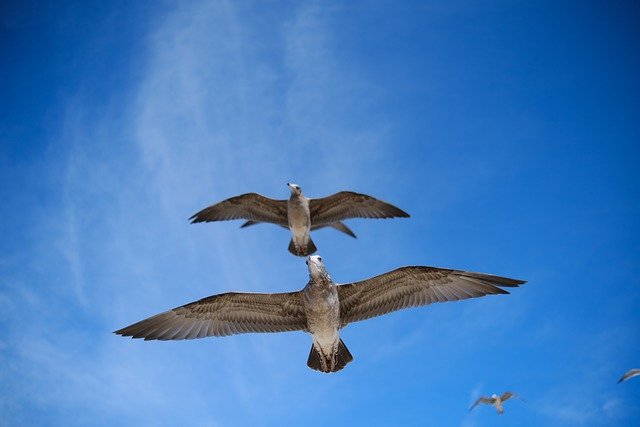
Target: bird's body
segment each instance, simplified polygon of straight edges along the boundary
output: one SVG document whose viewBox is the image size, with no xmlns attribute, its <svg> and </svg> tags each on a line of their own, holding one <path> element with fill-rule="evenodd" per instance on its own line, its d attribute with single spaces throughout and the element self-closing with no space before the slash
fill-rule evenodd
<svg viewBox="0 0 640 427">
<path fill-rule="evenodd" d="M 319 228 L 330 227 L 356 238 L 355 234 L 341 221 L 351 218 L 380 218 L 409 217 L 407 213 L 392 205 L 367 195 L 347 191 L 343 191 L 327 197 L 318 199 L 306 198 L 298 185 L 289 183 L 291 194 L 289 200 L 274 200 L 255 193 L 249 193 L 227 199 L 203 209 L 190 218 L 192 223 L 242 219 L 246 220 L 242 227 L 248 226 L 263 222 L 275 224 L 290 229 L 292 236 L 288 251 L 298 256 L 306 256 L 318 250 L 310 237 L 310 232 Z"/>
<path fill-rule="evenodd" d="M 313 342 L 308 362 L 309 367 L 325 372 L 335 372 L 343 367 L 353 359 L 339 337 L 339 330 L 342 326 L 340 320 L 340 304 L 337 286 L 332 280 L 321 261 L 321 257 L 309 257 L 307 263 L 310 274 L 310 279 L 302 292 L 303 304 L 307 321 L 307 329 L 313 338 Z"/>
<path fill-rule="evenodd" d="M 311 222 L 309 205 L 309 201 L 302 193 L 299 187 L 294 184 L 289 184 L 292 190 L 291 196 L 287 203 L 287 214 L 288 226 L 292 234 L 292 239 L 289 246 L 289 251 L 296 255 L 314 253 L 317 249 L 310 237 L 311 226 Z"/>
<path fill-rule="evenodd" d="M 636 376 L 640 376 L 640 369 L 631 369 L 623 375 L 619 380 L 618 383 L 624 382 L 625 381 Z"/>
<path fill-rule="evenodd" d="M 310 280 L 301 291 L 268 294 L 231 292 L 212 296 L 187 304 L 138 322 L 115 332 L 120 335 L 149 340 L 176 340 L 228 335 L 251 332 L 267 332 L 304 331 L 312 335 L 312 346 L 307 365 L 313 369 L 325 372 L 337 372 L 354 358 L 340 338 L 339 331 L 348 324 L 406 308 L 426 305 L 437 302 L 454 301 L 494 294 L 509 294 L 501 287 L 519 287 L 524 281 L 480 273 L 421 266 L 402 267 L 384 274 L 357 282 L 337 285 L 331 278 L 319 256 L 309 256 L 307 262 Z"/>
<path fill-rule="evenodd" d="M 504 411 L 503 403 L 513 397 L 517 397 L 521 399 L 518 395 L 512 392 L 506 391 L 501 396 L 494 394 L 490 397 L 486 396 L 482 396 L 478 398 L 469 410 L 469 412 L 473 409 L 479 404 L 486 404 L 494 406 L 494 407 L 499 415 L 503 415 Z"/>
</svg>

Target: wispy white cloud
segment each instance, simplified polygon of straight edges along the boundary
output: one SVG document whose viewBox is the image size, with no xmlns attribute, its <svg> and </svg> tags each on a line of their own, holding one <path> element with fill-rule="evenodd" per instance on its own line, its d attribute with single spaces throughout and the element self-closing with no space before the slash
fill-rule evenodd
<svg viewBox="0 0 640 427">
<path fill-rule="evenodd" d="M 588 338 L 583 344 L 580 363 L 576 363 L 566 367 L 565 372 L 557 372 L 554 384 L 545 391 L 543 395 L 531 400 L 531 406 L 556 422 L 579 425 L 605 424 L 609 425 L 630 415 L 634 408 L 620 395 L 621 390 L 615 387 L 616 376 L 615 371 L 617 344 L 626 335 L 627 331 L 611 329 L 606 329 L 595 335 Z"/>
<path fill-rule="evenodd" d="M 30 321 L 13 321 L 5 339 L 15 351 L 13 368 L 2 370 L 16 393 L 1 404 L 18 417 L 27 414 L 29 405 L 63 411 L 83 406 L 86 418 L 102 413 L 106 422 L 139 422 L 152 414 L 166 424 L 175 420 L 174 406 L 199 413 L 198 425 L 228 424 L 231 408 L 221 408 L 208 402 L 232 401 L 250 413 L 282 399 L 303 399 L 288 394 L 292 383 L 310 398 L 330 393 L 329 385 L 315 386 L 299 380 L 311 374 L 304 364 L 311 341 L 305 336 L 247 336 L 207 343 L 144 343 L 115 337 L 109 332 L 123 324 L 206 295 L 231 289 L 269 291 L 302 287 L 306 278 L 305 266 L 285 253 L 288 236 L 283 232 L 271 253 L 269 243 L 251 245 L 264 233 L 279 234 L 280 230 L 254 229 L 241 237 L 236 223 L 207 227 L 187 224 L 187 216 L 207 204 L 242 191 L 268 192 L 272 197 L 286 197 L 285 181 L 295 179 L 318 188 L 334 188 L 347 177 L 355 182 L 358 167 L 371 164 L 382 152 L 378 130 L 339 122 L 335 107 L 355 93 L 366 94 L 362 82 L 341 72 L 340 65 L 332 56 L 333 45 L 323 21 L 324 7 L 303 5 L 291 12 L 286 25 L 275 21 L 281 42 L 276 50 L 260 47 L 260 35 L 250 28 L 251 17 L 237 12 L 234 2 L 185 3 L 158 21 L 148 37 L 145 52 L 141 52 L 139 86 L 126 88 L 123 108 L 99 112 L 82 104 L 85 100 L 71 100 L 59 139 L 66 162 L 61 194 L 62 206 L 42 220 L 42 230 L 52 226 L 53 250 L 33 264 L 60 278 L 41 288 L 30 283 L 24 292 L 12 287 L 0 295 L 5 315 L 19 312 Z M 283 279 L 283 270 L 296 273 Z M 194 374 L 192 366 L 206 371 Z"/>
<path fill-rule="evenodd" d="M 374 175 L 363 176 L 359 171 L 373 168 L 392 149 L 388 123 L 381 120 L 358 120 L 353 117 L 365 117 L 376 109 L 377 104 L 381 102 L 379 89 L 361 78 L 356 67 L 347 67 L 338 60 L 336 53 L 340 42 L 327 27 L 336 8 L 317 2 L 310 2 L 301 6 L 286 27 L 284 41 L 286 50 L 285 65 L 290 77 L 284 108 L 285 119 L 295 158 L 306 159 L 301 170 L 306 172 L 314 185 L 332 186 L 350 184 L 372 184 L 389 178 L 382 169 Z"/>
<path fill-rule="evenodd" d="M 60 250 L 68 265 L 71 276 L 71 281 L 79 304 L 85 308 L 88 306 L 88 302 L 85 290 L 86 286 L 81 256 L 81 252 L 78 247 L 79 246 L 76 214 L 74 209 L 69 209 L 66 215 L 67 219 L 65 237 L 64 242 L 60 242 Z"/>
</svg>

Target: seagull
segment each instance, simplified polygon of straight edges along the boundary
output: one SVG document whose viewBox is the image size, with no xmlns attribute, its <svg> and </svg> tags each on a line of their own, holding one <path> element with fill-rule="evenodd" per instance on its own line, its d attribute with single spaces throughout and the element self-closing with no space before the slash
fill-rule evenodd
<svg viewBox="0 0 640 427">
<path fill-rule="evenodd" d="M 326 227 L 330 227 L 356 238 L 355 234 L 341 221 L 351 218 L 379 218 L 410 217 L 406 212 L 390 204 L 367 195 L 348 191 L 343 191 L 324 198 L 314 199 L 306 198 L 298 184 L 287 183 L 291 191 L 289 200 L 274 200 L 255 193 L 249 193 L 227 199 L 203 209 L 189 218 L 194 223 L 241 219 L 248 220 L 240 227 L 242 228 L 262 222 L 271 223 L 290 229 L 292 236 L 288 249 L 293 255 L 306 256 L 318 251 L 310 236 L 310 231 Z"/>
<path fill-rule="evenodd" d="M 640 369 L 631 369 L 623 375 L 619 380 L 618 383 L 620 383 L 629 379 L 630 378 L 640 375 Z"/>
<path fill-rule="evenodd" d="M 282 293 L 247 293 L 231 292 L 211 296 L 156 315 L 116 331 L 115 334 L 148 340 L 178 340 L 256 332 L 271 332 L 304 331 L 312 335 L 312 344 L 307 364 L 312 369 L 326 373 L 336 372 L 352 361 L 353 357 L 340 337 L 339 331 L 349 324 L 410 307 L 422 306 L 438 302 L 454 301 L 494 294 L 509 294 L 503 287 L 518 287 L 526 282 L 487 274 L 424 266 L 407 266 L 361 281 L 345 284 L 334 284 L 319 255 L 308 256 L 307 262 L 310 279 L 301 291 Z"/>
<path fill-rule="evenodd" d="M 501 396 L 494 394 L 490 397 L 483 396 L 479 397 L 469 410 L 470 413 L 479 403 L 493 405 L 496 409 L 499 415 L 504 413 L 503 405 L 501 405 L 512 397 L 515 397 L 523 400 L 521 397 L 514 393 L 509 391 L 505 391 Z"/>
</svg>

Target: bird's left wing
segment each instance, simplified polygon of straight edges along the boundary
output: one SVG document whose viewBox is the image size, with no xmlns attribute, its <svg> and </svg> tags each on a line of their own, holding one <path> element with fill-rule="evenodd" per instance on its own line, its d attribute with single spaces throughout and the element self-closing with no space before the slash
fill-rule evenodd
<svg viewBox="0 0 640 427">
<path fill-rule="evenodd" d="M 372 278 L 357 282 L 338 286 L 338 292 L 340 303 L 340 316 L 343 327 L 349 323 L 363 320 L 405 308 L 421 306 L 437 302 L 456 301 L 471 298 L 480 297 L 490 294 L 509 294 L 501 287 L 516 287 L 525 283 L 525 281 L 486 274 L 431 267 L 417 266 L 409 266 L 400 268 Z"/>
<path fill-rule="evenodd" d="M 510 399 L 511 398 L 515 398 L 521 400 L 522 402 L 526 402 L 526 400 L 521 396 L 517 393 L 509 391 L 505 391 L 502 396 L 500 396 L 501 401 L 504 402 Z"/>
<path fill-rule="evenodd" d="M 348 191 L 342 191 L 331 196 L 317 199 L 309 199 L 309 206 L 312 226 L 326 224 L 335 223 L 350 218 L 378 218 L 409 217 L 409 214 L 398 208 L 390 204 L 367 195 Z"/>
<path fill-rule="evenodd" d="M 256 332 L 281 332 L 307 329 L 307 323 L 300 292 L 266 294 L 254 293 L 225 293 L 205 298 L 148 318 L 114 332 L 117 334 L 150 340 L 178 340 Z"/>
<path fill-rule="evenodd" d="M 481 396 L 476 400 L 474 404 L 470 407 L 469 412 L 474 409 L 477 405 L 481 403 L 486 404 L 492 404 L 493 402 L 494 401 L 490 398 Z"/>
<path fill-rule="evenodd" d="M 314 230 L 319 228 L 330 227 L 342 232 L 354 238 L 357 238 L 354 232 L 342 222 L 334 222 L 336 223 L 332 223 L 320 225 L 312 225 L 311 230 Z"/>
<path fill-rule="evenodd" d="M 242 219 L 248 220 L 250 224 L 245 223 L 245 226 L 260 222 L 264 222 L 287 226 L 288 222 L 287 217 L 287 200 L 274 200 L 256 193 L 247 193 L 238 196 L 232 197 L 207 207 L 198 212 L 188 219 L 193 223 L 219 221 Z"/>
</svg>

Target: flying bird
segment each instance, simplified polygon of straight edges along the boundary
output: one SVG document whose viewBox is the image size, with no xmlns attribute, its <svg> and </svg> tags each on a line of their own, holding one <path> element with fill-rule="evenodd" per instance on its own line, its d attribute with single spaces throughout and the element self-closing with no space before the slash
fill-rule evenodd
<svg viewBox="0 0 640 427">
<path fill-rule="evenodd" d="M 618 383 L 620 383 L 629 379 L 630 378 L 640 375 L 640 369 L 631 369 L 623 375 L 619 380 Z"/>
<path fill-rule="evenodd" d="M 262 222 L 275 224 L 289 229 L 293 235 L 288 247 L 291 253 L 298 256 L 306 256 L 318 250 L 310 237 L 310 231 L 326 227 L 330 227 L 356 238 L 355 234 L 341 221 L 351 218 L 379 218 L 410 217 L 407 213 L 392 205 L 367 195 L 348 191 L 343 191 L 324 198 L 311 199 L 304 196 L 299 185 L 288 183 L 291 193 L 289 200 L 274 200 L 255 193 L 249 193 L 227 199 L 203 209 L 189 218 L 192 223 L 242 219 L 248 220 L 240 227 L 242 228 Z"/>
<path fill-rule="evenodd" d="M 116 331 L 119 335 L 148 340 L 178 340 L 256 332 L 304 331 L 312 335 L 312 345 L 307 363 L 310 368 L 326 373 L 338 371 L 354 359 L 340 337 L 339 330 L 352 323 L 410 307 L 422 306 L 437 302 L 455 301 L 493 294 L 509 294 L 503 287 L 517 287 L 525 281 L 486 274 L 423 266 L 407 266 L 361 281 L 345 284 L 334 284 L 319 255 L 308 256 L 307 263 L 310 278 L 303 290 L 284 293 L 244 293 L 232 292 L 215 295 L 173 309 L 146 319 Z"/>
<path fill-rule="evenodd" d="M 509 391 L 505 391 L 501 396 L 494 394 L 490 397 L 484 396 L 479 397 L 469 410 L 470 413 L 477 405 L 482 404 L 488 404 L 493 406 L 496 408 L 498 415 L 504 414 L 503 403 L 510 399 L 511 397 L 515 397 L 524 400 L 521 397 L 514 393 Z"/>
</svg>

